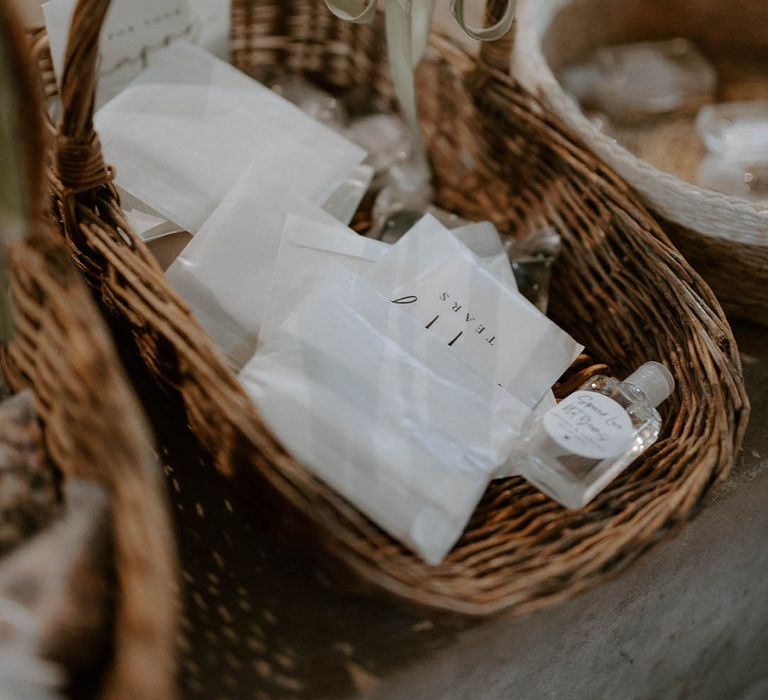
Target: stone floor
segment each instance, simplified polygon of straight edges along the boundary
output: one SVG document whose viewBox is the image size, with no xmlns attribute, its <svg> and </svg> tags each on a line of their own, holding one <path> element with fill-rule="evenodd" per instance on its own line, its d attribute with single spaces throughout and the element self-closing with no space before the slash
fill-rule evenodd
<svg viewBox="0 0 768 700">
<path fill-rule="evenodd" d="M 671 540 L 657 546 L 622 576 L 565 604 L 527 617 L 468 624 L 415 613 L 393 604 L 342 594 L 325 586 L 304 558 L 276 548 L 252 513 L 240 507 L 229 483 L 211 477 L 211 467 L 200 461 L 182 425 L 174 422 L 175 409 L 157 396 L 152 400 L 165 449 L 166 469 L 174 505 L 185 589 L 185 612 L 180 680 L 184 698 L 278 700 L 349 700 L 366 697 L 377 700 L 614 699 L 764 700 L 768 693 L 768 332 L 748 325 L 736 326 L 753 406 L 753 419 L 742 455 L 732 477 L 711 495 L 702 513 Z"/>
</svg>

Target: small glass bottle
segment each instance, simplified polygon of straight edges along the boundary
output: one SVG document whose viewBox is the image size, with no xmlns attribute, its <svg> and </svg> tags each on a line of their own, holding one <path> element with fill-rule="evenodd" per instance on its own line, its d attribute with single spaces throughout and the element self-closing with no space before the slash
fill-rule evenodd
<svg viewBox="0 0 768 700">
<path fill-rule="evenodd" d="M 534 419 L 520 443 L 519 450 L 514 457 L 519 474 L 545 493 L 566 507 L 576 509 L 585 506 L 620 473 L 658 439 L 662 420 L 656 408 L 674 391 L 675 382 L 667 368 L 656 362 L 649 362 L 642 365 L 623 382 L 611 377 L 597 376 L 543 415 Z"/>
</svg>

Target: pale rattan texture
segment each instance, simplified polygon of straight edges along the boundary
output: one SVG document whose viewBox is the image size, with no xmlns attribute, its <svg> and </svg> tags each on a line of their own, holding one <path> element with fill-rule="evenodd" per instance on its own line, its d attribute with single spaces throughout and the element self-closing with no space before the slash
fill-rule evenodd
<svg viewBox="0 0 768 700">
<path fill-rule="evenodd" d="M 564 238 L 564 252 L 556 272 L 552 307 L 557 320 L 586 345 L 595 358 L 622 375 L 649 358 L 665 361 L 677 377 L 678 389 L 666 407 L 663 439 L 585 510 L 568 513 L 518 478 L 492 484 L 458 545 L 440 567 L 427 567 L 289 457 L 267 428 L 145 248 L 128 227 L 109 183 L 75 196 L 75 206 L 61 205 L 62 227 L 74 256 L 108 311 L 132 332 L 139 352 L 154 375 L 183 399 L 190 426 L 223 473 L 233 476 L 253 499 L 251 508 L 286 536 L 299 538 L 365 588 L 384 589 L 413 603 L 471 615 L 530 611 L 571 596 L 617 572 L 695 512 L 710 487 L 729 472 L 749 415 L 737 349 L 717 301 L 621 181 L 575 143 L 530 94 L 488 63 L 480 65 L 446 40 L 437 40 L 421 77 L 422 111 L 436 173 L 440 204 L 461 214 L 493 219 L 506 235 L 545 221 L 555 225 Z M 255 75 L 278 64 L 321 78 L 325 85 L 380 90 L 386 99 L 382 26 L 356 27 L 331 19 L 320 1 L 239 1 L 233 4 L 234 64 Z M 98 31 L 107 8 L 107 0 L 80 0 L 74 20 L 63 88 L 64 135 L 88 144 L 92 138 L 91 103 Z M 487 60 L 510 49 L 502 44 L 484 53 Z"/>
<path fill-rule="evenodd" d="M 149 430 L 140 407 L 127 382 L 103 320 L 51 220 L 43 215 L 42 194 L 44 181 L 40 84 L 26 63 L 28 49 L 26 38 L 7 12 L 5 1 L 0 3 L 0 36 L 9 36 L 17 48 L 22 139 L 32 221 L 27 239 L 15 245 L 10 255 L 12 296 L 15 307 L 15 336 L 3 355 L 3 369 L 13 389 L 32 388 L 43 427 L 45 449 L 64 479 L 73 478 L 99 481 L 107 487 L 110 497 L 114 583 L 113 649 L 106 654 L 109 661 L 97 696 L 106 700 L 151 700 L 174 697 L 175 620 L 177 616 L 175 555 L 162 478 L 152 447 Z"/>
<path fill-rule="evenodd" d="M 557 82 L 556 75 L 564 66 L 589 59 L 597 48 L 626 42 L 667 39 L 683 35 L 693 41 L 713 64 L 718 74 L 717 101 L 766 99 L 768 95 L 768 5 L 749 0 L 521 0 L 515 74 L 582 138 L 588 147 L 612 167 L 643 197 L 644 202 L 671 224 L 665 227 L 675 244 L 712 287 L 727 312 L 739 317 L 768 324 L 768 207 L 697 187 L 696 174 L 704 151 L 694 127 L 695 113 L 606 134 L 595 128 Z"/>
</svg>

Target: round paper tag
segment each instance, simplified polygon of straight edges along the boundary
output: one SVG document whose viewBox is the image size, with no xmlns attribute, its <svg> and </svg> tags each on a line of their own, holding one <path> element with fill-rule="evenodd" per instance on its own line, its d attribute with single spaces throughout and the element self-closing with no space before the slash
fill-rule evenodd
<svg viewBox="0 0 768 700">
<path fill-rule="evenodd" d="M 561 447 L 576 455 L 588 458 L 603 459 L 616 457 L 623 453 L 628 446 L 633 436 L 633 427 L 630 417 L 622 406 L 612 399 L 599 393 L 587 391 L 576 391 L 546 413 L 543 419 L 544 427 L 551 438 Z"/>
</svg>

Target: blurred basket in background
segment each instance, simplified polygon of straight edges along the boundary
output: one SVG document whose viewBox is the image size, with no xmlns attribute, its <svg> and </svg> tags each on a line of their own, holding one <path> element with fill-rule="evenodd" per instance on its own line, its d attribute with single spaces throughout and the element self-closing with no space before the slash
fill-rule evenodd
<svg viewBox="0 0 768 700">
<path fill-rule="evenodd" d="M 636 190 L 647 205 L 667 222 L 666 230 L 693 267 L 706 279 L 727 311 L 737 317 L 766 324 L 768 320 L 768 206 L 726 195 L 694 185 L 696 169 L 704 153 L 694 126 L 694 115 L 661 128 L 637 130 L 633 152 L 594 125 L 572 98 L 567 95 L 556 76 L 566 66 L 588 60 L 597 48 L 628 42 L 664 40 L 681 36 L 692 40 L 716 68 L 718 79 L 717 101 L 768 99 L 768 63 L 765 58 L 765 47 L 768 43 L 768 5 L 748 0 L 520 0 L 514 61 L 514 75 L 583 140 L 587 147 L 612 168 Z"/>
<path fill-rule="evenodd" d="M 0 3 L 0 51 L 9 50 L 15 104 L 8 106 L 12 124 L 5 125 L 19 134 L 21 167 L 29 213 L 28 236 L 11 247 L 9 259 L 15 333 L 2 358 L 6 378 L 14 390 L 31 389 L 42 424 L 44 445 L 50 460 L 65 483 L 71 479 L 102 483 L 108 496 L 110 516 L 111 586 L 110 648 L 96 655 L 106 659 L 106 668 L 93 669 L 93 678 L 99 678 L 97 697 L 148 700 L 174 697 L 174 675 L 176 600 L 176 561 L 162 478 L 144 415 L 127 381 L 102 318 L 43 205 L 45 191 L 43 129 L 40 84 L 27 62 L 27 40 L 5 0 Z"/>
</svg>

